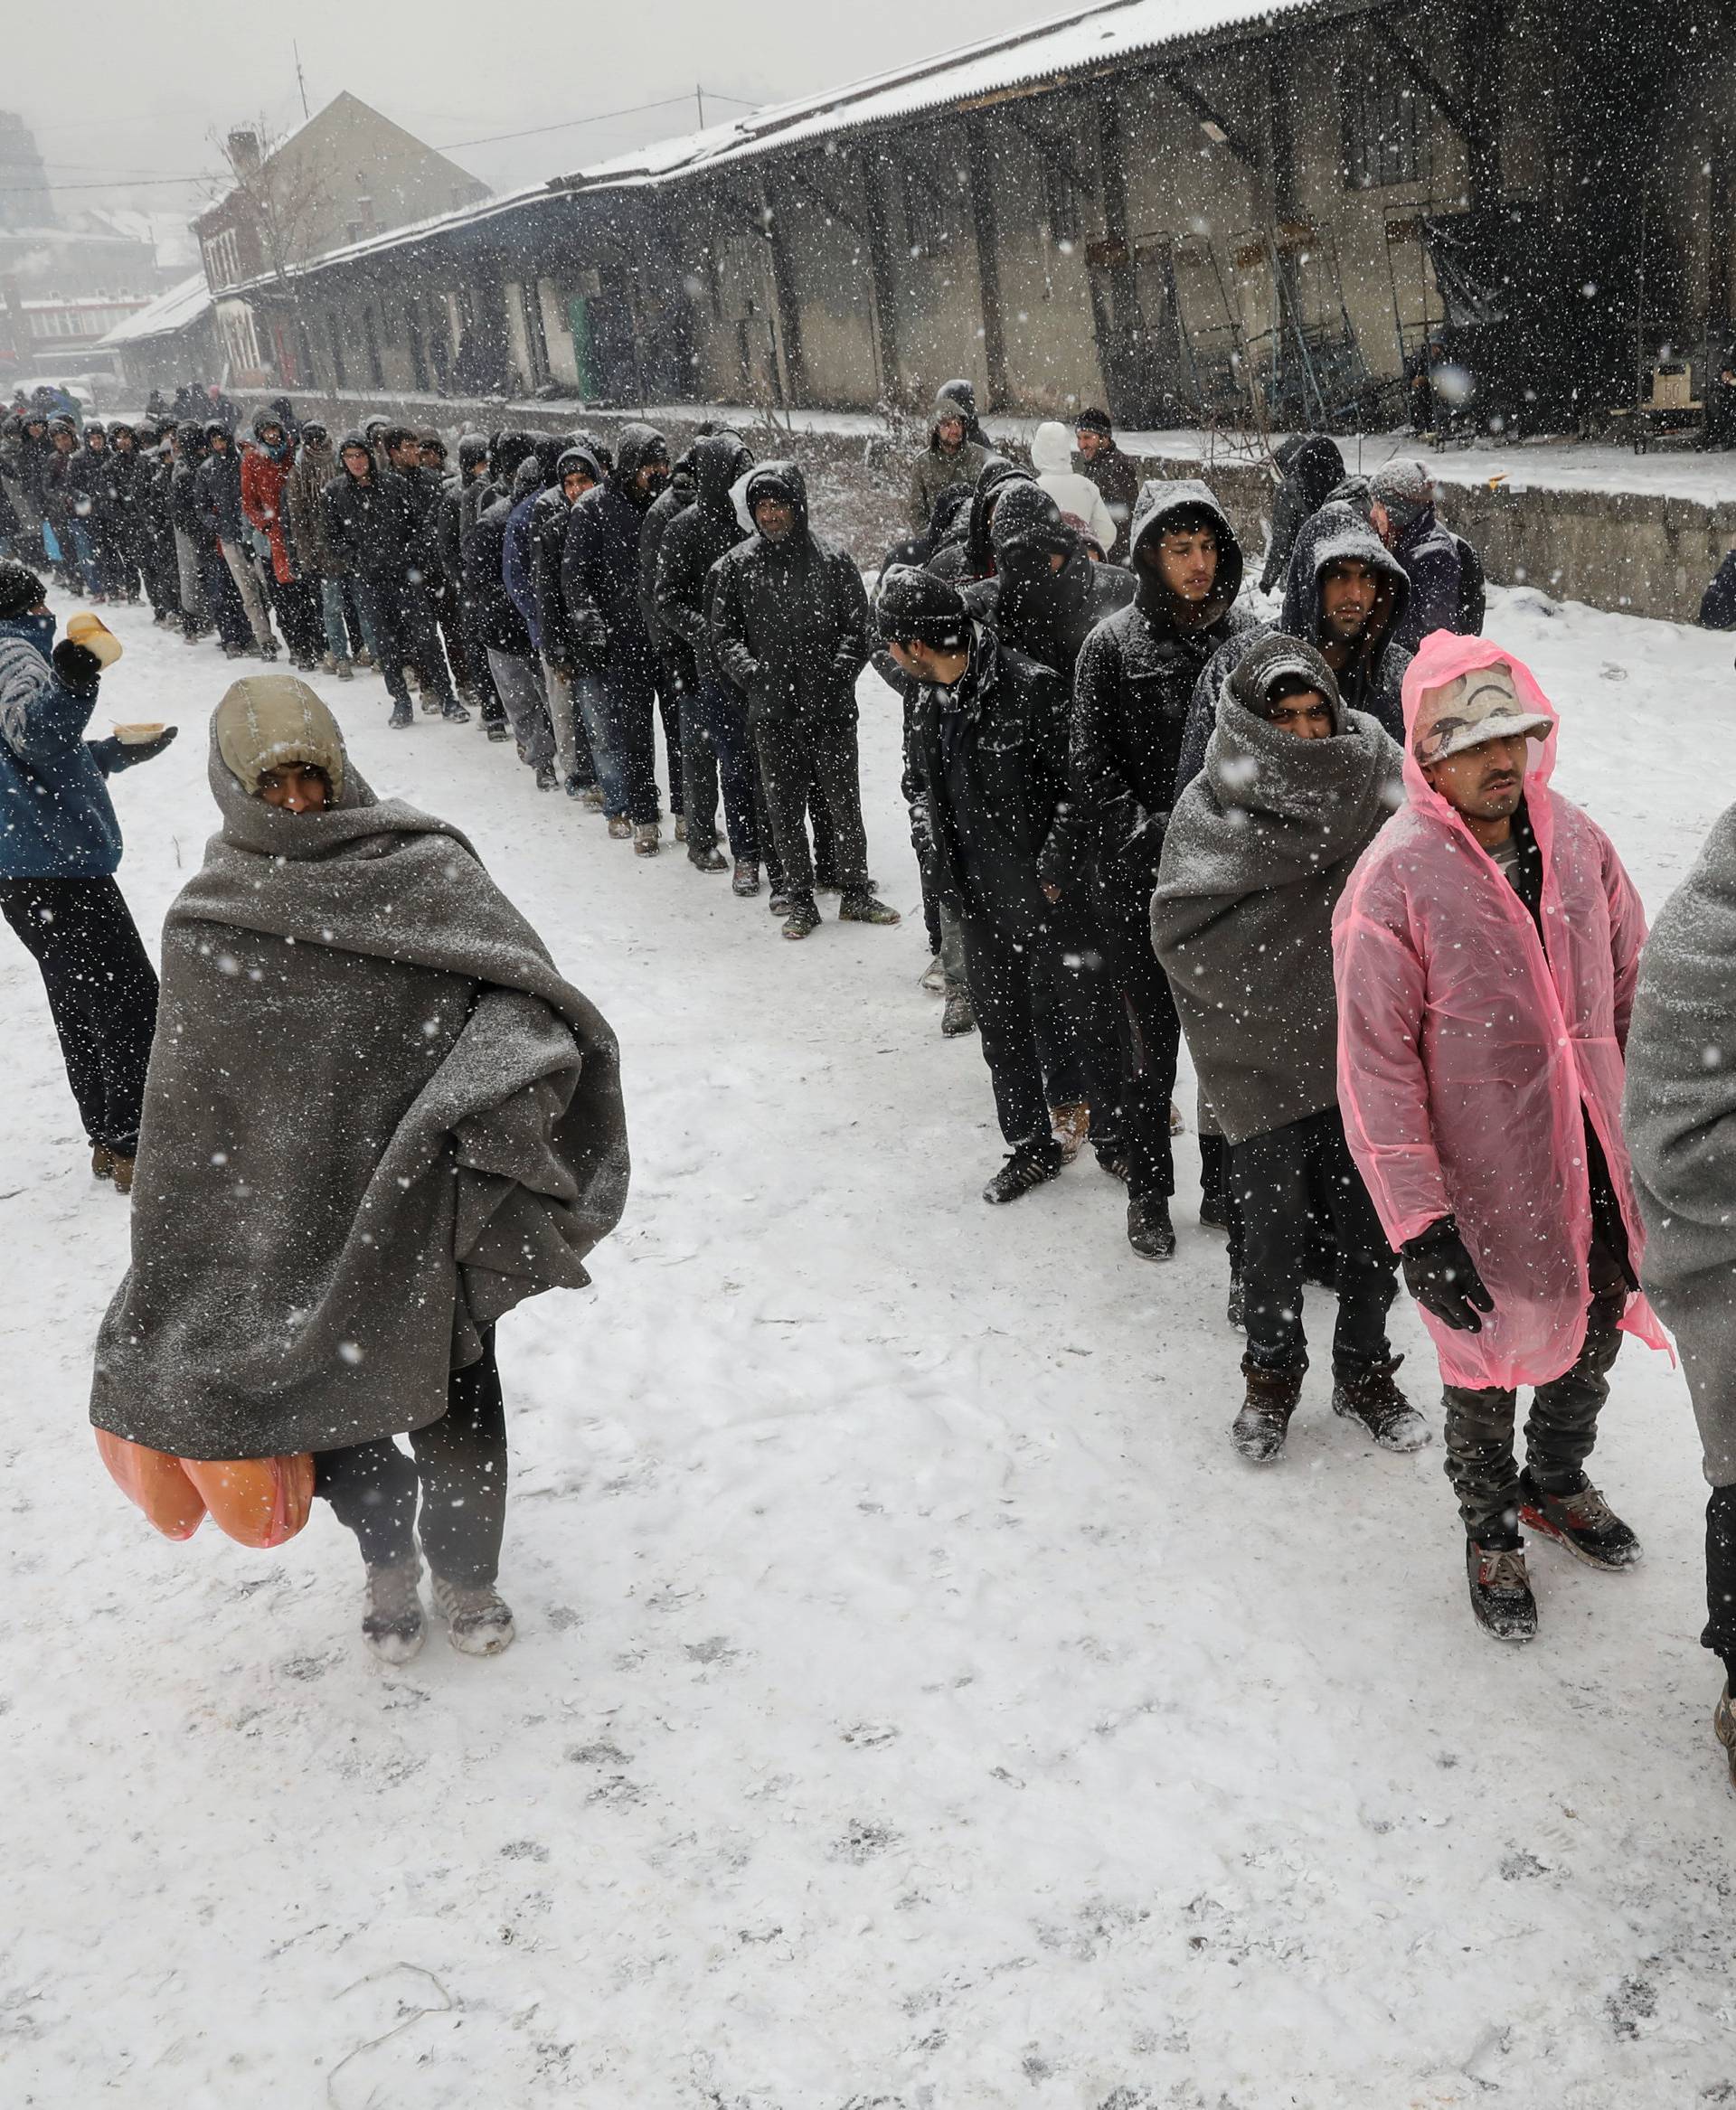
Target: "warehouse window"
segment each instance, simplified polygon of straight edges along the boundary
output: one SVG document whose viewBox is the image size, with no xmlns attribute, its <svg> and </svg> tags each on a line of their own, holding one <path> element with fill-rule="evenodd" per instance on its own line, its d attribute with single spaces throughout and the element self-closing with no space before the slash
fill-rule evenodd
<svg viewBox="0 0 1736 2110">
<path fill-rule="evenodd" d="M 1424 174 L 1424 124 L 1420 98 L 1387 65 L 1367 73 L 1353 70 L 1344 75 L 1341 87 L 1344 178 L 1347 188 L 1363 189 L 1420 181 Z"/>
</svg>

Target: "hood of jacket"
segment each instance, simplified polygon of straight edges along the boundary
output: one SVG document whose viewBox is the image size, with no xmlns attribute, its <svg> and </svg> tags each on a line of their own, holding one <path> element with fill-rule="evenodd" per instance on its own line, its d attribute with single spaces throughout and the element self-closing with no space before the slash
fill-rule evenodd
<svg viewBox="0 0 1736 2110">
<path fill-rule="evenodd" d="M 1074 446 L 1072 435 L 1065 426 L 1051 419 L 1039 425 L 1031 441 L 1031 456 L 1033 466 L 1039 474 L 1071 474 Z"/>
<path fill-rule="evenodd" d="M 1341 450 L 1334 440 L 1322 433 L 1295 436 L 1281 445 L 1273 459 L 1287 476 L 1294 477 L 1301 488 L 1307 510 L 1313 511 L 1326 502 L 1327 495 L 1345 474 Z"/>
<path fill-rule="evenodd" d="M 515 472 L 510 495 L 514 505 L 545 487 L 550 479 L 540 454 L 533 450 L 521 461 Z"/>
<path fill-rule="evenodd" d="M 1038 489 L 1033 473 L 1022 465 L 998 456 L 989 458 L 980 472 L 972 495 L 965 540 L 965 570 L 967 577 L 983 578 L 991 575 L 994 568 L 991 518 L 1006 485 L 1018 480 Z"/>
<path fill-rule="evenodd" d="M 319 768 L 326 774 L 334 805 L 366 803 L 372 796 L 363 786 L 356 792 L 341 730 L 326 705 L 306 683 L 290 674 L 262 674 L 236 681 L 222 698 L 212 719 L 215 752 L 212 759 L 212 785 L 227 816 L 233 801 L 217 767 L 219 760 L 250 801 L 257 798 L 262 774 L 291 763 Z"/>
<path fill-rule="evenodd" d="M 637 489 L 637 477 L 649 461 L 668 459 L 668 447 L 664 434 L 647 423 L 634 421 L 622 428 L 618 437 L 614 466 L 609 477 L 610 485 L 641 511 L 648 507 L 656 494 L 647 495 Z"/>
<path fill-rule="evenodd" d="M 1161 536 L 1169 522 L 1184 510 L 1203 510 L 1212 515 L 1219 547 L 1218 569 L 1203 627 L 1219 620 L 1232 607 L 1240 592 L 1243 577 L 1243 554 L 1230 519 L 1210 487 L 1202 479 L 1147 479 L 1141 485 L 1131 516 L 1129 547 L 1126 561 L 1138 581 L 1140 600 L 1146 602 L 1148 591 L 1156 592 L 1166 604 L 1171 597 L 1137 563 L 1141 546 Z"/>
<path fill-rule="evenodd" d="M 702 437 L 692 448 L 692 464 L 696 504 L 722 513 L 732 511 L 731 491 L 737 481 L 750 473 L 754 466 L 751 452 L 743 439 L 731 431 Z"/>
<path fill-rule="evenodd" d="M 1345 730 L 1345 710 L 1335 677 L 1317 650 L 1307 642 L 1274 631 L 1259 639 L 1236 665 L 1225 686 L 1225 694 L 1252 716 L 1264 720 L 1269 692 L 1280 679 L 1293 674 L 1305 680 L 1326 699 L 1331 712 L 1334 737 Z"/>
<path fill-rule="evenodd" d="M 590 446 L 576 444 L 566 445 L 555 464 L 556 484 L 562 483 L 566 476 L 580 468 L 590 476 L 594 485 L 600 485 L 605 479 L 605 467 Z"/>
<path fill-rule="evenodd" d="M 470 481 L 476 468 L 486 462 L 490 447 L 486 437 L 476 432 L 467 432 L 461 436 L 458 444 L 458 463 L 460 475 L 466 482 Z"/>
<path fill-rule="evenodd" d="M 775 485 L 789 496 L 795 514 L 794 526 L 785 546 L 797 545 L 806 540 L 809 532 L 807 495 L 804 474 L 798 464 L 785 459 L 759 465 L 745 477 L 742 495 L 751 529 L 754 499 L 769 485 Z"/>
<path fill-rule="evenodd" d="M 1279 627 L 1287 634 L 1321 646 L 1325 641 L 1320 612 L 1323 576 L 1333 562 L 1347 558 L 1359 560 L 1376 572 L 1383 583 L 1362 646 L 1371 682 L 1377 675 L 1382 659 L 1410 599 L 1410 578 L 1368 523 L 1349 504 L 1332 503 L 1308 517 L 1298 532 L 1287 573 Z"/>
</svg>

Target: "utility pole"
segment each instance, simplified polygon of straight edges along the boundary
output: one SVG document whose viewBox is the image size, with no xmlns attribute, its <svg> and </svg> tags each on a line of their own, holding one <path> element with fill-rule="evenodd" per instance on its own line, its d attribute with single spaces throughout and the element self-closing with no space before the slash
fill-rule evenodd
<svg viewBox="0 0 1736 2110">
<path fill-rule="evenodd" d="M 310 114 L 297 43 L 292 39 L 292 52 L 294 55 L 297 80 L 305 121 L 309 118 Z"/>
<path fill-rule="evenodd" d="M 698 115 L 698 127 L 702 132 L 705 127 L 702 85 L 696 82 L 695 89 L 695 99 Z"/>
</svg>

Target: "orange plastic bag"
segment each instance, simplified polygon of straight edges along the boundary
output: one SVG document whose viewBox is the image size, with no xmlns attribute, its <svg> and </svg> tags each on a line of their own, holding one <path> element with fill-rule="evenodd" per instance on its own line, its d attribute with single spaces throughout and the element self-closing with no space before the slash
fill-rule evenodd
<svg viewBox="0 0 1736 2110">
<path fill-rule="evenodd" d="M 177 1540 L 191 1538 L 208 1512 L 226 1535 L 249 1547 L 269 1549 L 284 1544 L 304 1528 L 311 1510 L 315 1474 L 313 1455 L 302 1454 L 235 1461 L 184 1460 L 99 1429 L 95 1431 L 99 1454 L 115 1482 L 161 1533 Z"/>
</svg>

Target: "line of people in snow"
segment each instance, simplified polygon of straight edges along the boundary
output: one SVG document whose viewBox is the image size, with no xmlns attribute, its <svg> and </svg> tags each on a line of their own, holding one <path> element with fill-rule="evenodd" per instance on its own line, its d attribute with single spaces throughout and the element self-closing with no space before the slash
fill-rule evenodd
<svg viewBox="0 0 1736 2110">
<path fill-rule="evenodd" d="M 1684 938 L 1647 962 L 1656 993 L 1635 1031 L 1658 1086 L 1628 1103 L 1645 1153 L 1636 1184 L 1621 1117 L 1623 1064 L 1644 937 L 1643 911 L 1607 835 L 1551 787 L 1557 718 L 1524 665 L 1480 636 L 1480 576 L 1439 524 L 1420 464 L 1332 487 L 1292 537 L 1280 616 L 1260 621 L 1241 601 L 1241 556 L 1230 519 L 1203 483 L 1147 483 L 1129 510 L 1126 570 L 1068 519 L 1044 477 L 986 452 L 948 393 L 920 467 L 976 471 L 937 490 L 923 532 L 892 553 L 870 608 L 854 563 L 811 535 L 794 465 L 751 466 L 737 435 L 706 434 L 689 457 L 693 498 L 665 509 L 667 449 L 649 428 L 628 428 L 614 462 L 591 441 L 543 449 L 504 435 L 459 485 L 460 617 L 519 613 L 514 651 L 476 631 L 514 729 L 613 737 L 634 709 L 642 787 L 659 692 L 656 619 L 693 655 L 669 687 L 743 712 L 764 805 L 800 902 L 807 805 L 827 809 L 844 883 L 866 885 L 855 782 L 854 682 L 874 636 L 905 703 L 905 792 L 949 1010 L 975 1013 L 1009 1156 L 985 1197 L 1005 1203 L 1053 1176 L 1083 1140 L 1127 1183 L 1129 1243 L 1148 1259 L 1174 1254 L 1173 1089 L 1184 1030 L 1200 1078 L 1203 1215 L 1229 1230 L 1231 1317 L 1247 1334 L 1235 1447 L 1253 1463 L 1280 1456 L 1307 1370 L 1303 1283 L 1336 1289 L 1332 1407 L 1393 1452 L 1428 1442 L 1384 1330 L 1401 1269 L 1436 1343 L 1445 1387 L 1447 1470 L 1461 1511 L 1472 1611 L 1498 1639 L 1535 1633 L 1525 1530 L 1610 1571 L 1633 1565 L 1639 1544 L 1585 1474 L 1622 1332 L 1663 1346 L 1641 1271 L 1685 1338 L 1705 1327 L 1710 1363 L 1689 1349 L 1711 1478 L 1708 1642 L 1736 1670 L 1736 1480 L 1717 1352 L 1726 1308 L 1720 1149 L 1706 1141 L 1729 1019 L 1714 985 L 1725 852 L 1708 852 Z M 233 846 L 281 864 L 307 817 L 370 802 L 311 692 L 241 683 L 221 711 L 212 777 Z M 52 632 L 38 580 L 11 565 L 0 579 L 0 728 L 41 814 L 90 792 L 52 770 L 104 769 L 134 758 L 81 739 L 101 665 Z M 405 529 L 403 436 L 386 432 L 387 465 L 360 434 L 321 490 L 321 517 L 341 551 L 396 550 L 373 576 L 420 588 Z M 505 1486 L 496 1385 L 445 1406 L 487 1436 L 448 1455 L 430 1437 L 423 1484 Z M 369 1636 L 385 1653 L 420 1639 L 420 1610 L 401 1532 L 370 1567 Z M 56 990 L 52 929 L 79 923 L 14 887 L 9 866 L 5 906 Z M 467 1554 L 475 1635 L 505 1646 L 511 1617 Z M 62 974 L 56 1006 L 71 1066 L 94 979 Z M 110 1407 L 107 1435 L 172 1456 L 167 1423 Z M 1403 644 L 1418 581 L 1400 551 L 1454 620 Z M 118 843 L 110 824 L 81 850 L 109 893 Z M 351 1520 L 376 1512 L 379 1459 L 358 1475 Z M 40 735 L 56 713 L 77 730 L 56 763 Z M 1517 1391 L 1531 1388 L 1523 1469 L 1516 1459 Z M 295 815 L 287 836 L 239 798 Z M 4 840 L 24 843 L 15 792 Z M 728 732 L 714 747 L 729 805 Z M 486 1354 L 479 1323 L 461 1365 Z"/>
<path fill-rule="evenodd" d="M 1523 662 L 1484 636 L 1481 565 L 1439 519 L 1426 468 L 1401 460 L 1355 480 L 1318 435 L 1294 449 L 1265 573 L 1281 612 L 1260 620 L 1241 599 L 1242 558 L 1229 516 L 1203 483 L 1146 482 L 1133 505 L 1125 573 L 1031 475 L 986 451 L 943 398 L 911 496 L 934 495 L 927 530 L 893 553 L 876 587 L 875 623 L 905 692 L 906 786 L 939 954 L 978 1020 L 1009 1158 L 986 1198 L 1004 1202 L 1057 1175 L 1078 1139 L 1076 1092 L 1100 1162 L 1127 1179 L 1129 1243 L 1151 1259 L 1173 1254 L 1170 1095 L 1183 1032 L 1199 1076 L 1203 1219 L 1229 1231 L 1229 1318 L 1246 1336 L 1233 1445 L 1254 1464 L 1280 1456 L 1307 1370 L 1304 1283 L 1336 1291 L 1331 1406 L 1390 1451 L 1414 1452 L 1430 1434 L 1401 1387 L 1385 1323 L 1401 1273 L 1436 1347 L 1444 1386 L 1446 1469 L 1463 1522 L 1467 1593 L 1478 1625 L 1504 1642 L 1536 1634 L 1527 1531 L 1608 1572 L 1633 1566 L 1639 1541 L 1586 1474 L 1622 1334 L 1665 1348 L 1648 1287 L 1684 1342 L 1713 1491 L 1708 1509 L 1708 1645 L 1728 1673 L 1713 1722 L 1736 1778 L 1736 1419 L 1729 1408 L 1736 1258 L 1731 966 L 1736 961 L 1736 814 L 1726 817 L 1643 961 L 1644 909 L 1606 833 L 1552 787 L 1558 716 Z M 1106 1026 L 1119 1035 L 1118 1076 L 1105 1059 Z M 1518 1392 L 1531 1390 L 1518 1462 Z"/>
</svg>

